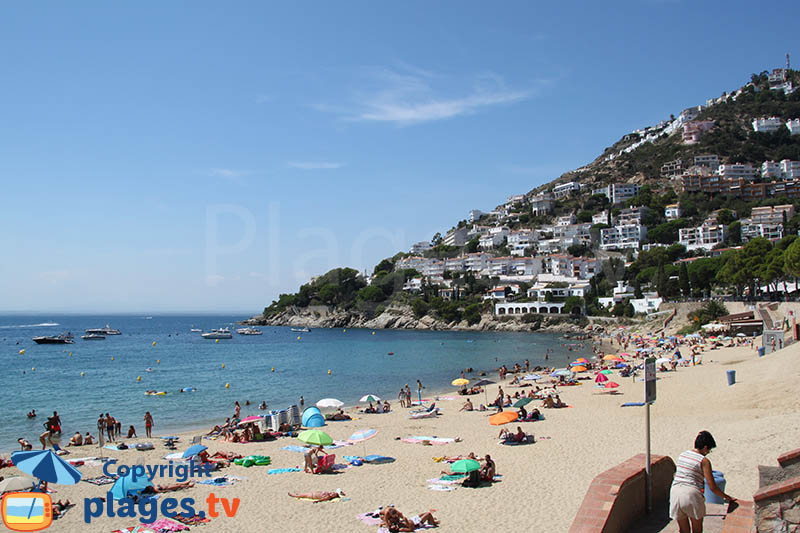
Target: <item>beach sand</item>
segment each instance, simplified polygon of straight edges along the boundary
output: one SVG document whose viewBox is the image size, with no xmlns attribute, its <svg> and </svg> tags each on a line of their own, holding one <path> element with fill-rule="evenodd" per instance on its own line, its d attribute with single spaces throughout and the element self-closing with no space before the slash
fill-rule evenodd
<svg viewBox="0 0 800 533">
<path fill-rule="evenodd" d="M 335 449 L 338 464 L 342 455 L 380 454 L 396 458 L 395 463 L 347 468 L 331 475 L 312 475 L 301 472 L 267 476 L 267 468 L 302 466 L 302 454 L 279 449 L 299 441 L 285 437 L 269 443 L 235 444 L 204 439 L 211 452 L 219 450 L 272 456 L 272 466 L 244 468 L 232 465 L 221 473 L 248 478 L 221 489 L 200 485 L 167 496 L 194 498 L 200 510 L 208 493 L 242 500 L 235 518 L 219 516 L 197 530 L 218 532 L 283 531 L 374 531 L 378 529 L 355 520 L 357 515 L 392 503 L 407 516 L 436 508 L 442 531 L 486 531 L 494 528 L 533 531 L 567 531 L 593 477 L 645 449 L 644 410 L 636 407 L 620 408 L 621 403 L 643 400 L 643 382 L 616 376 L 611 377 L 620 384 L 618 395 L 601 392 L 590 381 L 581 386 L 559 388 L 561 397 L 571 408 L 542 410 L 546 420 L 521 425 L 537 436 L 537 444 L 513 447 L 498 445 L 498 428 L 489 424 L 488 413 L 458 411 L 464 400 L 452 391 L 453 400 L 438 400 L 444 414 L 435 419 L 412 420 L 390 399 L 395 410 L 388 414 L 354 414 L 356 420 L 330 423 L 323 429 L 335 439 L 345 439 L 358 429 L 375 428 L 378 435 L 362 444 Z M 714 468 L 723 472 L 727 481 L 726 492 L 740 499 L 751 499 L 758 486 L 757 464 L 775 465 L 777 455 L 797 447 L 800 440 L 800 397 L 797 393 L 799 343 L 761 359 L 748 347 L 727 348 L 703 352 L 703 365 L 658 375 L 658 399 L 651 409 L 652 453 L 675 456 L 690 447 L 699 430 L 708 429 L 719 445 L 710 458 Z M 437 477 L 448 465 L 432 461 L 433 456 L 465 454 L 492 455 L 503 481 L 488 487 L 440 492 L 429 490 L 426 480 Z M 80 504 L 52 525 L 49 531 L 108 531 L 137 524 L 135 518 L 103 517 L 84 524 L 83 498 L 101 496 L 111 486 L 98 487 L 82 482 L 73 486 L 55 486 L 54 500 L 69 499 Z M 167 451 L 157 439 L 155 451 L 103 451 L 123 464 L 160 464 Z M 333 491 L 340 487 L 347 495 L 347 500 L 315 504 L 286 496 L 289 491 Z M 396 438 L 413 435 L 460 437 L 462 442 L 431 446 L 405 443 Z M 98 455 L 98 447 L 73 448 L 70 458 Z M 101 467 L 82 467 L 84 478 L 101 475 Z M 736 370 L 736 386 L 727 386 L 726 370 Z M 192 435 L 184 435 L 179 450 L 185 449 Z M 14 475 L 16 468 L 5 468 L 1 475 Z M 484 395 L 470 396 L 477 407 Z M 513 395 L 515 387 L 503 386 Z M 164 483 L 171 480 L 158 478 L 154 481 Z M 490 396 L 498 386 L 489 386 Z"/>
</svg>

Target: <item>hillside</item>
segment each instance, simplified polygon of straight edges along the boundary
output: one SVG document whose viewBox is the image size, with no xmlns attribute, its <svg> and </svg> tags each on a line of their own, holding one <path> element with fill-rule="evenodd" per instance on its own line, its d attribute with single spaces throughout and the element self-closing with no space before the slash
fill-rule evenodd
<svg viewBox="0 0 800 533">
<path fill-rule="evenodd" d="M 800 226 L 800 138 L 786 123 L 800 117 L 800 89 L 800 72 L 789 70 L 776 77 L 775 71 L 753 74 L 749 83 L 731 93 L 707 101 L 707 105 L 688 108 L 655 125 L 626 134 L 591 162 L 527 193 L 514 196 L 488 213 L 474 211 L 447 231 L 379 263 L 368 277 L 348 268 L 336 269 L 303 285 L 296 294 L 282 294 L 256 319 L 264 324 L 428 328 L 514 329 L 509 320 L 528 330 L 560 324 L 584 327 L 588 323 L 580 315 L 631 317 L 636 313 L 629 300 L 643 297 L 644 291 L 668 300 L 728 293 L 755 295 L 761 283 L 777 283 L 800 271 L 800 241 L 790 254 Z M 711 176 L 718 165 L 751 165 L 752 183 L 763 184 L 760 196 L 748 193 L 718 194 L 696 189 L 684 190 L 686 175 Z M 634 249 L 623 247 L 621 254 L 601 245 L 601 232 L 617 223 L 626 206 L 638 206 L 623 216 L 635 216 L 643 232 Z M 739 251 L 713 254 L 710 246 L 693 250 L 677 243 L 680 229 L 705 225 L 708 219 L 726 229 L 714 248 L 744 247 Z M 768 239 L 742 230 L 746 215 L 757 206 L 782 206 L 779 234 Z M 497 300 L 530 304 L 547 301 L 558 307 L 561 318 L 538 315 L 539 307 L 521 317 L 492 317 Z M 763 162 L 786 160 L 797 163 L 796 178 L 759 176 Z M 612 204 L 608 193 L 597 194 L 597 189 L 612 184 L 637 184 L 637 191 Z M 542 274 L 562 273 L 564 256 L 582 285 L 580 291 L 550 275 L 551 282 L 541 282 Z M 572 181 L 574 188 L 553 198 L 545 212 L 537 211 L 535 200 Z M 599 299 L 609 300 L 617 283 L 627 284 L 630 294 L 606 307 Z M 771 132 L 754 131 L 756 118 L 774 122 Z M 794 178 L 799 194 L 786 195 L 781 187 Z M 667 217 L 666 207 L 680 204 L 678 216 Z M 466 264 L 469 257 L 481 259 L 480 266 Z M 769 181 L 781 181 L 780 187 L 766 188 Z M 567 255 L 552 256 L 554 250 Z"/>
</svg>

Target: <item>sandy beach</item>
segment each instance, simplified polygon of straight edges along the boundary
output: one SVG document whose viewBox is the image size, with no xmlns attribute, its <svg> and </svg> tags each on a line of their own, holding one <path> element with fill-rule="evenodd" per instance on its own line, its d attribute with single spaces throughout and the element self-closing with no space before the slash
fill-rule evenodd
<svg viewBox="0 0 800 533">
<path fill-rule="evenodd" d="M 484 531 L 493 528 L 521 528 L 532 531 L 567 531 L 593 476 L 644 450 L 644 414 L 641 407 L 621 408 L 623 402 L 642 401 L 643 382 L 612 376 L 620 385 L 617 395 L 599 391 L 590 380 L 581 386 L 559 388 L 561 397 L 571 407 L 562 409 L 542 409 L 546 420 L 521 424 L 524 430 L 536 434 L 537 444 L 510 447 L 497 444 L 498 428 L 489 424 L 489 412 L 458 412 L 464 400 L 453 391 L 436 403 L 444 412 L 436 419 L 409 420 L 407 412 L 390 399 L 395 410 L 388 414 L 358 414 L 351 410 L 354 421 L 330 422 L 322 429 L 340 441 L 359 429 L 376 428 L 377 436 L 361 444 L 335 449 L 338 464 L 343 455 L 379 454 L 396 458 L 395 463 L 345 468 L 332 475 L 312 475 L 301 472 L 267 475 L 267 468 L 302 467 L 303 454 L 279 449 L 284 446 L 301 444 L 297 439 L 282 438 L 266 443 L 237 444 L 205 439 L 209 452 L 228 451 L 244 455 L 259 454 L 272 457 L 272 466 L 247 468 L 231 465 L 220 473 L 247 478 L 230 486 L 217 488 L 202 484 L 167 496 L 194 498 L 200 510 L 208 493 L 242 500 L 236 517 L 219 516 L 198 530 L 228 532 L 287 530 L 301 532 L 378 530 L 357 520 L 356 515 L 392 504 L 408 516 L 435 508 L 441 531 Z M 774 464 L 776 455 L 796 447 L 800 436 L 800 398 L 796 393 L 800 343 L 760 359 L 750 347 L 724 348 L 703 352 L 703 365 L 658 374 L 658 399 L 652 408 L 652 453 L 674 456 L 689 448 L 699 429 L 711 430 L 719 446 L 710 458 L 715 469 L 725 473 L 728 494 L 749 500 L 757 486 L 757 464 Z M 503 481 L 477 489 L 459 487 L 451 492 L 429 491 L 427 480 L 438 476 L 448 465 L 433 461 L 433 457 L 471 453 L 492 455 Z M 111 485 L 100 487 L 82 482 L 72 486 L 55 486 L 54 500 L 65 499 L 80 503 L 52 525 L 50 531 L 106 531 L 136 525 L 137 519 L 101 516 L 88 525 L 83 522 L 83 498 L 102 496 Z M 162 464 L 168 452 L 157 438 L 155 451 L 102 451 L 122 464 Z M 344 500 L 316 504 L 286 496 L 289 491 L 332 491 L 340 487 L 347 495 Z M 430 446 L 401 442 L 400 438 L 414 435 L 460 438 L 461 442 Z M 73 448 L 69 459 L 98 455 L 98 447 Z M 101 476 L 101 466 L 80 467 L 84 477 Z M 725 371 L 736 369 L 737 384 L 728 387 Z M 178 450 L 185 450 L 193 435 L 183 435 Z M 14 467 L 1 470 L 5 477 L 18 473 Z M 483 401 L 483 394 L 471 397 L 476 405 Z M 515 387 L 504 384 L 504 389 L 514 395 Z M 495 384 L 489 387 L 490 396 L 498 390 Z M 156 478 L 155 483 L 167 483 L 170 479 Z"/>
</svg>

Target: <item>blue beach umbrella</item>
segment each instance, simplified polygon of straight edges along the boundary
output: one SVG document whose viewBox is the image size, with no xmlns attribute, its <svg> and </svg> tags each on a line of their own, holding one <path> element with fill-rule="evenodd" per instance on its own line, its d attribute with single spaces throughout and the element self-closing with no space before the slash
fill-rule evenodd
<svg viewBox="0 0 800 533">
<path fill-rule="evenodd" d="M 207 446 L 197 444 L 191 446 L 183 453 L 182 458 L 189 458 L 194 456 L 206 450 L 207 450 Z"/>
<path fill-rule="evenodd" d="M 110 490 L 113 500 L 119 500 L 134 495 L 139 495 L 146 487 L 153 486 L 146 475 L 136 475 L 135 477 L 133 472 L 129 472 L 128 474 L 117 479 Z"/>
<path fill-rule="evenodd" d="M 82 473 L 62 459 L 51 450 L 42 450 L 38 451 L 21 451 L 13 452 L 11 457 L 14 464 L 18 469 L 43 481 L 48 483 L 69 485 L 77 483 L 82 477 Z"/>
</svg>

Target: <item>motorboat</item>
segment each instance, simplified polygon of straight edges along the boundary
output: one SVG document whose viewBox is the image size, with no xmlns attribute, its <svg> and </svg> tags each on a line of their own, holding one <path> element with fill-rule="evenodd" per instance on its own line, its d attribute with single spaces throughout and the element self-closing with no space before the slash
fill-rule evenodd
<svg viewBox="0 0 800 533">
<path fill-rule="evenodd" d="M 210 332 L 201 334 L 202 337 L 208 339 L 232 339 L 232 334 L 228 328 L 222 328 L 220 329 L 214 329 Z"/>
<path fill-rule="evenodd" d="M 259 329 L 252 327 L 247 327 L 245 328 L 241 328 L 236 330 L 237 334 L 248 335 L 262 335 L 263 331 Z"/>
<path fill-rule="evenodd" d="M 80 337 L 84 340 L 105 340 L 105 335 L 103 335 L 95 333 L 90 333 L 83 335 Z"/>
<path fill-rule="evenodd" d="M 33 337 L 32 340 L 38 344 L 74 344 L 74 337 L 71 333 L 67 332 L 60 335 L 54 336 L 43 336 Z"/>
<path fill-rule="evenodd" d="M 311 331 L 309 328 L 305 327 L 301 328 L 291 328 L 291 331 L 294 332 L 309 332 Z"/>
<path fill-rule="evenodd" d="M 89 334 L 110 335 L 120 335 L 121 333 L 119 330 L 111 328 L 108 324 L 103 328 L 97 328 L 85 329 L 85 333 Z"/>
</svg>

